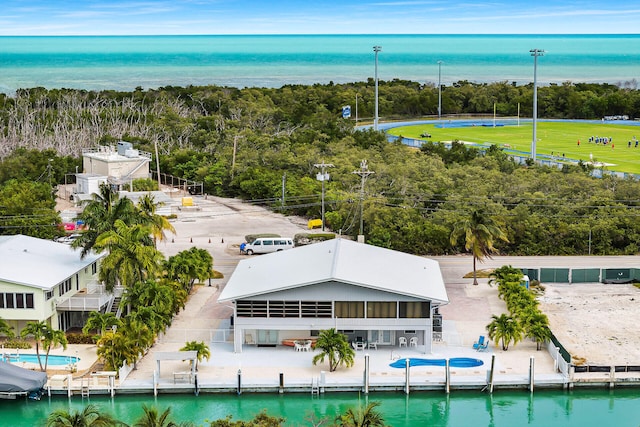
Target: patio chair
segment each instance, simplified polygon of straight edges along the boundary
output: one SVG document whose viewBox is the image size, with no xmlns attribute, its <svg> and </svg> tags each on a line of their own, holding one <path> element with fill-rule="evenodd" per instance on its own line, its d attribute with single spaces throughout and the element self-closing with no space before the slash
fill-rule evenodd
<svg viewBox="0 0 640 427">
<path fill-rule="evenodd" d="M 413 347 L 417 347 L 418 343 L 418 338 L 416 337 L 411 337 L 409 341 L 409 346 Z"/>
<path fill-rule="evenodd" d="M 407 339 L 404 337 L 399 337 L 398 341 L 399 343 L 399 347 L 407 347 Z"/>
<path fill-rule="evenodd" d="M 304 350 L 304 346 L 301 342 L 296 340 L 295 342 L 294 340 L 294 348 L 296 352 L 298 351 L 302 351 Z"/>
<path fill-rule="evenodd" d="M 491 341 L 487 340 L 482 345 L 478 346 L 476 350 L 479 352 L 484 352 L 488 351 L 488 347 L 490 342 Z"/>
<path fill-rule="evenodd" d="M 312 341 L 310 340 L 305 340 L 303 344 L 302 349 L 303 351 L 310 352 L 312 349 Z"/>
<path fill-rule="evenodd" d="M 476 341 L 473 345 L 473 349 L 479 350 L 478 349 L 478 348 L 484 345 L 485 340 L 485 336 L 481 335 L 480 334 L 478 341 Z"/>
</svg>

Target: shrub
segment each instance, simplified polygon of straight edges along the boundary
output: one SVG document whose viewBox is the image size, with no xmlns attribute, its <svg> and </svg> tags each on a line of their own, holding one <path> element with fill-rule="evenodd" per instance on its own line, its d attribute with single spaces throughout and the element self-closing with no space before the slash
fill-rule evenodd
<svg viewBox="0 0 640 427">
<path fill-rule="evenodd" d="M 299 246 L 311 244 L 333 239 L 336 237 L 335 233 L 299 233 L 294 236 L 294 245 Z"/>
<path fill-rule="evenodd" d="M 31 349 L 32 345 L 28 342 L 25 340 L 21 338 L 12 338 L 3 342 L 3 344 L 5 348 L 26 349 Z"/>
<path fill-rule="evenodd" d="M 97 340 L 99 337 L 95 335 L 91 334 L 77 333 L 70 333 L 66 335 L 68 344 L 96 344 Z"/>
</svg>

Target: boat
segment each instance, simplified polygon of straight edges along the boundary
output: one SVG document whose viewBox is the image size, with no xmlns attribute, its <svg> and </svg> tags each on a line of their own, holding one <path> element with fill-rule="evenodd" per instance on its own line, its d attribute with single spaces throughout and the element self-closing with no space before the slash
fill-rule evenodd
<svg viewBox="0 0 640 427">
<path fill-rule="evenodd" d="M 48 378 L 46 372 L 39 372 L 26 369 L 4 362 L 0 361 L 0 399 L 15 399 L 20 396 L 25 396 L 31 399 L 39 400 Z"/>
</svg>

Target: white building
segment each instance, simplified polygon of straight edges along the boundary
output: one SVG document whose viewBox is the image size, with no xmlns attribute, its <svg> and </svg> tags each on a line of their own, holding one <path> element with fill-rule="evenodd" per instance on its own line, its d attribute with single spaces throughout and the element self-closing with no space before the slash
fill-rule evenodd
<svg viewBox="0 0 640 427">
<path fill-rule="evenodd" d="M 17 334 L 30 321 L 45 321 L 55 329 L 67 330 L 71 327 L 82 327 L 90 311 L 103 309 L 114 299 L 111 294 L 105 293 L 97 278 L 100 261 L 104 254 L 89 253 L 83 260 L 80 256 L 81 249 L 72 249 L 69 245 L 22 235 L 0 236 L 0 316 L 8 322 Z"/>
<path fill-rule="evenodd" d="M 279 345 L 288 340 L 316 337 L 322 329 L 335 328 L 345 334 L 350 341 L 372 343 L 382 346 L 397 346 L 403 337 L 408 343 L 411 339 L 427 353 L 431 352 L 435 326 L 439 329 L 437 307 L 449 303 L 439 264 L 433 260 L 343 239 L 335 239 L 320 243 L 265 255 L 251 257 L 240 262 L 220 295 L 219 302 L 228 301 L 234 303 L 234 351 L 241 352 L 243 344 Z"/>
</svg>

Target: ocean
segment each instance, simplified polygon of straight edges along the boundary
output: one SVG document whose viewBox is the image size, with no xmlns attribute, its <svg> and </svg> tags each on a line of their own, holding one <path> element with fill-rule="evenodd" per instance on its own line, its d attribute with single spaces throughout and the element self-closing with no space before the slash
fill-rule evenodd
<svg viewBox="0 0 640 427">
<path fill-rule="evenodd" d="M 258 35 L 236 36 L 213 35 L 202 36 L 0 36 L 0 92 L 13 93 L 16 89 L 35 87 L 98 90 L 132 90 L 139 86 L 146 89 L 164 86 L 213 85 L 237 87 L 280 87 L 287 84 L 341 83 L 367 80 L 375 75 L 374 45 L 382 46 L 378 56 L 378 77 L 382 80 L 398 79 L 437 84 L 439 72 L 441 84 L 448 85 L 464 80 L 477 83 L 503 81 L 527 84 L 533 81 L 534 60 L 530 53 L 530 49 L 541 49 L 546 52 L 537 59 L 537 80 L 540 85 L 589 82 L 634 85 L 640 78 L 640 35 Z"/>
</svg>

